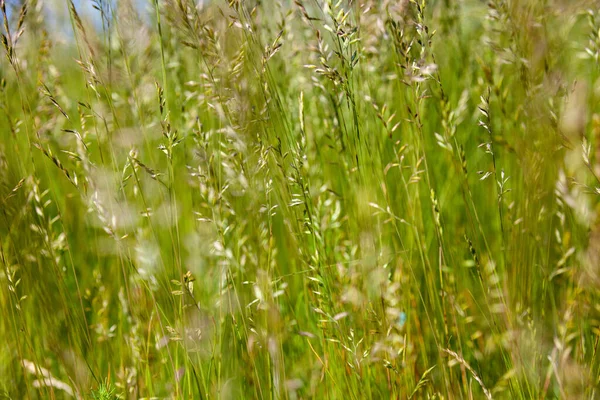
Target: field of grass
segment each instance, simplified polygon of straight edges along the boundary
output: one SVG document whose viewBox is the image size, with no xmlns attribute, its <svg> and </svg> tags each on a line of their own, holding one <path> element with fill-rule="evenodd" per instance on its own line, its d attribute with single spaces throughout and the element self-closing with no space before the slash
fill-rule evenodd
<svg viewBox="0 0 600 400">
<path fill-rule="evenodd" d="M 1 38 L 0 99 L 0 398 L 12 399 L 518 399 L 592 399 L 600 397 L 600 4 L 594 0 L 242 0 L 199 2 L 192 0 L 78 0 L 0 0 Z"/>
</svg>

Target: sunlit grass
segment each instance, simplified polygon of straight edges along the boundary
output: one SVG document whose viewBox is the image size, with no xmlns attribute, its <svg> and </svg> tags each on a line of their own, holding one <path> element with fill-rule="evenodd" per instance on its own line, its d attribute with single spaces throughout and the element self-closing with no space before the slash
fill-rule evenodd
<svg viewBox="0 0 600 400">
<path fill-rule="evenodd" d="M 600 107 L 600 13 L 594 0 L 388 1 L 229 1 L 198 5 L 188 0 L 160 0 L 141 5 L 131 1 L 92 0 L 95 21 L 88 21 L 77 3 L 60 3 L 69 19 L 58 21 L 72 36 L 56 35 L 40 1 L 1 1 L 3 58 L 0 67 L 0 398 L 200 398 L 330 399 L 596 398 L 599 383 L 600 293 Z"/>
</svg>

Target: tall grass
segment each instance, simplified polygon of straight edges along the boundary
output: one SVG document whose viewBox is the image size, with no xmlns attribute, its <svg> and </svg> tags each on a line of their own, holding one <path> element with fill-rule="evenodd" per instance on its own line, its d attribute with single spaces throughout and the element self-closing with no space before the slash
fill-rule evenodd
<svg viewBox="0 0 600 400">
<path fill-rule="evenodd" d="M 599 394 L 600 286 L 600 8 L 595 0 L 492 0 L 488 1 L 362 0 L 229 1 L 153 0 L 142 5 L 131 0 L 51 3 L 40 0 L 0 0 L 3 56 L 0 71 L 0 397 L 19 399 L 51 398 L 464 399 L 596 398 Z"/>
</svg>

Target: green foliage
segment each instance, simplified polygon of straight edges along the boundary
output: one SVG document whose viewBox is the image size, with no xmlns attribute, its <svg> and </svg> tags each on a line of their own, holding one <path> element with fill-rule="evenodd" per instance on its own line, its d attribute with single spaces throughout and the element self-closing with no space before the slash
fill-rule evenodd
<svg viewBox="0 0 600 400">
<path fill-rule="evenodd" d="M 93 400 L 113 400 L 117 398 L 115 395 L 116 390 L 108 381 L 104 381 L 98 386 L 97 390 L 93 391 L 91 395 Z"/>
<path fill-rule="evenodd" d="M 596 0 L 313 0 L 214 1 L 152 0 L 140 7 L 137 1 L 49 2 L 0 0 L 1 33 L 0 90 L 0 378 L 1 398 L 199 398 L 320 399 L 597 398 L 600 384 L 600 66 L 600 14 Z"/>
</svg>

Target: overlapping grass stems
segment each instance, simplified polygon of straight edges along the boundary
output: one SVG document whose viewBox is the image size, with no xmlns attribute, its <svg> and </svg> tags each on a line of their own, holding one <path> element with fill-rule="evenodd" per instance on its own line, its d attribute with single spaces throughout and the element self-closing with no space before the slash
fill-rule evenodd
<svg viewBox="0 0 600 400">
<path fill-rule="evenodd" d="M 597 216 L 600 187 L 600 10 L 594 0 L 389 1 L 361 0 L 229 1 L 200 5 L 188 0 L 155 0 L 146 4 L 93 0 L 90 15 L 79 2 L 1 1 L 3 55 L 0 65 L 0 287 L 0 394 L 9 398 L 330 398 L 334 399 L 429 398 L 594 398 L 598 395 L 600 319 L 600 221 Z M 64 11 L 66 28 L 59 14 L 48 15 L 48 7 Z"/>
</svg>

